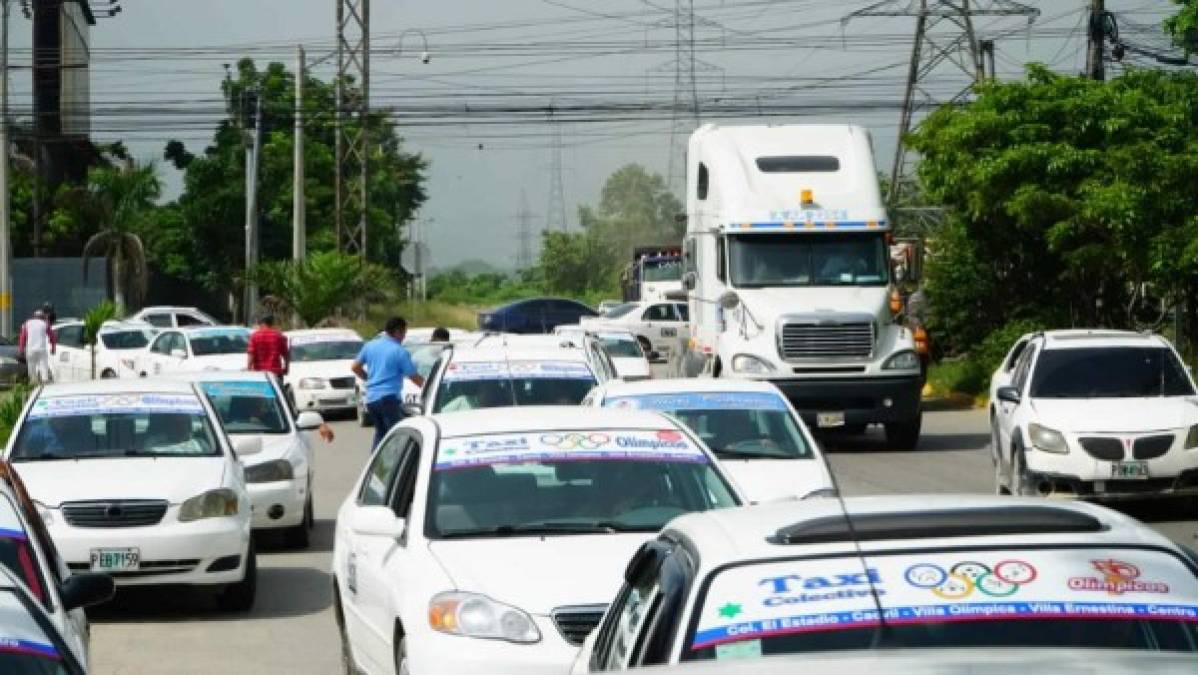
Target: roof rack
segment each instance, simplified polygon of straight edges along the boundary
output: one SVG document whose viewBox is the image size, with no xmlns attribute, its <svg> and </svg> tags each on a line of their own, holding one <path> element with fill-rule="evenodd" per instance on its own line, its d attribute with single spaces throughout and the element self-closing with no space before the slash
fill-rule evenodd
<svg viewBox="0 0 1198 675">
<path fill-rule="evenodd" d="M 1015 506 L 903 512 L 852 514 L 852 528 L 842 514 L 830 515 L 791 525 L 780 529 L 766 540 L 770 543 L 786 545 L 854 541 L 854 532 L 858 541 L 986 536 L 991 535 L 1058 533 L 1091 533 L 1105 531 L 1108 526 L 1093 516 L 1068 509 L 1040 506 Z"/>
</svg>

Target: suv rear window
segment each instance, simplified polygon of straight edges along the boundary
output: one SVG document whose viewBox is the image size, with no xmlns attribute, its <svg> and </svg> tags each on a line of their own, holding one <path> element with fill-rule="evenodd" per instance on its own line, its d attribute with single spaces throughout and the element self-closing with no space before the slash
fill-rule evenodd
<svg viewBox="0 0 1198 675">
<path fill-rule="evenodd" d="M 1044 349 L 1034 367 L 1030 393 L 1033 398 L 1111 398 L 1191 396 L 1195 393 L 1184 368 L 1172 350 L 1164 347 L 1095 347 L 1097 348 Z"/>
</svg>

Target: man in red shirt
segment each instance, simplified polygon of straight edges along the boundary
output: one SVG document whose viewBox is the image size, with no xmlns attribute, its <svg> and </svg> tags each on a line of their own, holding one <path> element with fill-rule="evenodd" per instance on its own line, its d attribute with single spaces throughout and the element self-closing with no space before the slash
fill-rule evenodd
<svg viewBox="0 0 1198 675">
<path fill-rule="evenodd" d="M 288 373 L 290 361 L 289 345 L 285 336 L 274 328 L 274 317 L 270 315 L 263 315 L 259 320 L 259 325 L 250 337 L 247 350 L 248 358 L 248 370 L 271 372 L 281 379 Z"/>
</svg>

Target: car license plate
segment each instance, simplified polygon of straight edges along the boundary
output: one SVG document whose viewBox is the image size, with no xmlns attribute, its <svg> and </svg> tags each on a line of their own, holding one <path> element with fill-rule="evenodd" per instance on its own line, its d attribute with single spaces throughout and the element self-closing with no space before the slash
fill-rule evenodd
<svg viewBox="0 0 1198 675">
<path fill-rule="evenodd" d="M 817 426 L 820 428 L 828 428 L 843 427 L 845 424 L 845 412 L 823 412 L 817 414 Z"/>
<path fill-rule="evenodd" d="M 105 549 L 91 549 L 91 570 L 98 572 L 129 571 L 137 571 L 140 566 L 140 550 L 136 548 L 105 548 Z"/>
<path fill-rule="evenodd" d="M 1111 465 L 1111 479 L 1148 479 L 1149 476 L 1147 463 L 1142 461 L 1130 461 L 1126 462 L 1116 462 Z"/>
</svg>

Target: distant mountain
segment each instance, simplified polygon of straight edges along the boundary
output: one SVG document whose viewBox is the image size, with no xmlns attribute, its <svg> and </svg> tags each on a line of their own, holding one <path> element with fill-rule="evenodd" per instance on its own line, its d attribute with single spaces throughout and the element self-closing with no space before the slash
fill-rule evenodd
<svg viewBox="0 0 1198 675">
<path fill-rule="evenodd" d="M 439 267 L 434 269 L 430 269 L 430 277 L 453 272 L 460 271 L 470 276 L 487 273 L 501 273 L 506 274 L 514 271 L 510 268 L 501 267 L 480 259 L 471 259 L 448 267 Z"/>
</svg>

